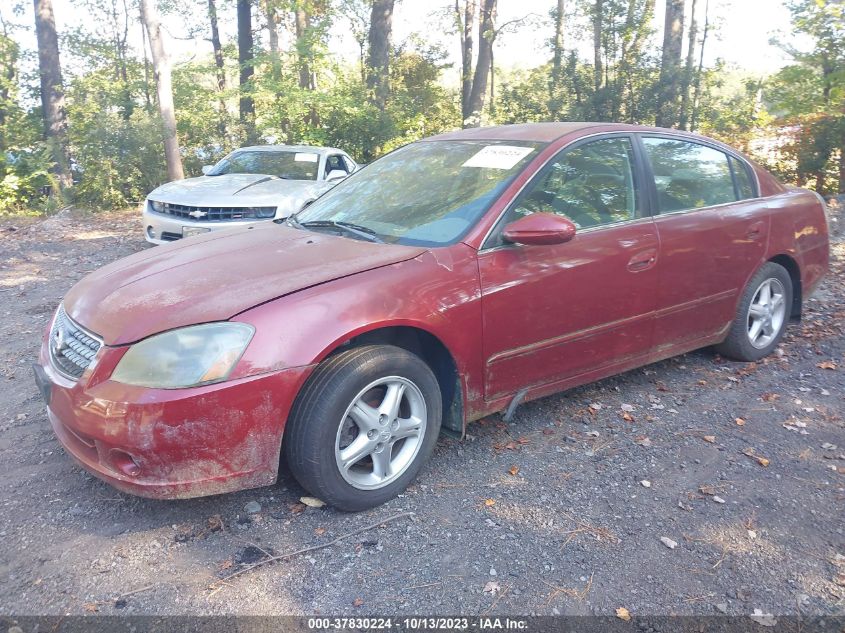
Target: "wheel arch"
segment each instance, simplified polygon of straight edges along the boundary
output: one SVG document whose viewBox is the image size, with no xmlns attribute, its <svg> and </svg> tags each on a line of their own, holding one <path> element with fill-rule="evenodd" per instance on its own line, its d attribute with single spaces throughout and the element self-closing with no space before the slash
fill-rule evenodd
<svg viewBox="0 0 845 633">
<path fill-rule="evenodd" d="M 768 259 L 767 261 L 781 266 L 786 269 L 790 276 L 792 282 L 793 292 L 793 296 L 790 317 L 796 319 L 800 319 L 802 314 L 803 296 L 800 267 L 795 259 L 789 255 L 782 253 Z"/>
<path fill-rule="evenodd" d="M 427 330 L 416 325 L 389 325 L 383 324 L 355 334 L 333 344 L 321 354 L 318 363 L 337 353 L 365 345 L 392 345 L 406 350 L 422 358 L 434 373 L 440 388 L 443 406 L 442 430 L 452 434 L 462 435 L 464 429 L 465 411 L 465 401 L 464 388 L 457 364 L 452 353 L 439 337 Z"/>
</svg>

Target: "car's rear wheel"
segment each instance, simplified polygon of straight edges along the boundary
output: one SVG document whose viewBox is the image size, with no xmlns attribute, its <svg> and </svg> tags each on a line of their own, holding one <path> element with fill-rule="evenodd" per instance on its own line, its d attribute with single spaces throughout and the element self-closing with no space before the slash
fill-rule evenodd
<svg viewBox="0 0 845 633">
<path fill-rule="evenodd" d="M 791 277 L 786 269 L 776 263 L 768 262 L 757 272 L 748 284 L 739 303 L 738 309 L 727 338 L 717 349 L 722 355 L 741 361 L 756 361 L 770 354 L 780 341 L 788 325 L 793 298 L 793 290 Z"/>
<path fill-rule="evenodd" d="M 307 490 L 324 501 L 342 510 L 357 511 L 381 504 L 402 492 L 414 478 L 433 450 L 439 432 L 442 413 L 441 393 L 436 378 L 427 364 L 414 354 L 395 346 L 365 346 L 346 351 L 329 358 L 315 370 L 295 402 L 285 431 L 284 452 L 292 473 Z"/>
</svg>

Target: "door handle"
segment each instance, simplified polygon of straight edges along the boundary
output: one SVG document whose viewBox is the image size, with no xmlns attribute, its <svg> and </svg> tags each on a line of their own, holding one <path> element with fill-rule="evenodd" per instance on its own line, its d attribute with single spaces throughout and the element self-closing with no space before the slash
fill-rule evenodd
<svg viewBox="0 0 845 633">
<path fill-rule="evenodd" d="M 650 269 L 656 264 L 657 258 L 657 252 L 654 248 L 638 253 L 631 258 L 626 268 L 631 272 L 638 272 Z"/>
</svg>

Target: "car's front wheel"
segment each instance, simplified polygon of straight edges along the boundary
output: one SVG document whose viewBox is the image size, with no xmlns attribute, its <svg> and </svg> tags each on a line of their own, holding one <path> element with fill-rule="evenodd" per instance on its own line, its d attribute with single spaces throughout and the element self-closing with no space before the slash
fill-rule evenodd
<svg viewBox="0 0 845 633">
<path fill-rule="evenodd" d="M 716 348 L 724 356 L 743 361 L 757 361 L 771 353 L 780 341 L 786 329 L 790 316 L 793 299 L 793 289 L 791 277 L 784 267 L 769 261 L 761 267 L 748 284 L 739 303 L 736 315 L 725 341 Z"/>
<path fill-rule="evenodd" d="M 417 356 L 401 348 L 385 345 L 354 348 L 331 357 L 317 367 L 295 402 L 285 431 L 284 452 L 291 471 L 307 491 L 341 510 L 358 511 L 381 504 L 402 492 L 414 478 L 433 450 L 440 428 L 442 413 L 441 393 L 436 378 L 427 364 Z"/>
</svg>

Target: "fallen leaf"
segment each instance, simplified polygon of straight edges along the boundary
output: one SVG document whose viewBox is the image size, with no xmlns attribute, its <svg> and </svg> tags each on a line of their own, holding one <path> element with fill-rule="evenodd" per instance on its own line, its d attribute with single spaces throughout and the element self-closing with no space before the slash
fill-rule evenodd
<svg viewBox="0 0 845 633">
<path fill-rule="evenodd" d="M 494 595 L 501 591 L 501 587 L 499 583 L 495 581 L 490 581 L 485 584 L 483 591 L 485 593 L 490 593 Z"/>
<path fill-rule="evenodd" d="M 831 361 L 823 361 L 825 362 L 818 363 L 816 366 L 821 369 L 833 370 L 837 369 L 837 365 L 835 362 Z"/>
<path fill-rule="evenodd" d="M 702 439 L 707 442 L 710 443 L 715 443 L 716 439 L 716 437 L 712 435 L 704 435 Z"/>
<path fill-rule="evenodd" d="M 754 609 L 753 613 L 749 616 L 751 620 L 762 626 L 769 627 L 774 627 L 777 623 L 777 621 L 772 614 L 767 614 L 763 613 L 760 609 Z"/>
<path fill-rule="evenodd" d="M 762 395 L 761 398 L 764 402 L 772 402 L 776 400 L 780 397 L 778 394 L 774 393 L 767 392 Z"/>
<path fill-rule="evenodd" d="M 362 598 L 358 597 L 354 599 L 352 603 L 353 607 L 357 608 L 363 605 L 364 604 L 364 600 Z"/>
<path fill-rule="evenodd" d="M 634 439 L 636 444 L 644 447 L 648 447 L 652 446 L 652 441 L 646 436 L 639 436 Z"/>
<path fill-rule="evenodd" d="M 624 621 L 630 621 L 631 617 L 630 613 L 625 607 L 621 607 L 616 609 L 616 617 Z"/>
<path fill-rule="evenodd" d="M 749 447 L 743 450 L 743 454 L 751 458 L 756 460 L 761 466 L 766 467 L 770 464 L 770 460 L 764 457 L 757 455 L 754 449 Z"/>
<path fill-rule="evenodd" d="M 231 568 L 234 564 L 233 558 L 229 558 L 225 560 L 219 565 L 219 570 L 225 570 Z"/>
<path fill-rule="evenodd" d="M 622 419 L 628 422 L 632 422 L 635 420 L 633 416 L 629 413 L 624 411 L 621 415 Z"/>
<path fill-rule="evenodd" d="M 736 425 L 740 426 L 744 426 L 746 422 L 746 420 L 740 417 L 736 417 L 735 420 Z"/>
<path fill-rule="evenodd" d="M 318 499 L 313 497 L 304 496 L 300 498 L 300 502 L 309 507 L 315 508 L 319 508 L 325 506 L 324 502 Z"/>
<path fill-rule="evenodd" d="M 517 465 L 512 465 L 508 471 L 510 475 L 515 476 L 519 473 L 520 469 Z"/>
<path fill-rule="evenodd" d="M 84 606 L 85 611 L 93 613 L 98 611 L 98 605 L 95 603 L 86 603 L 82 606 Z"/>
<path fill-rule="evenodd" d="M 495 499 L 489 498 L 485 500 L 484 505 L 487 507 L 491 507 L 495 505 L 496 503 Z"/>
<path fill-rule="evenodd" d="M 320 527 L 316 528 L 315 528 L 314 532 L 317 536 L 321 536 L 326 533 L 326 528 Z"/>
<path fill-rule="evenodd" d="M 290 511 L 294 514 L 298 514 L 303 512 L 306 508 L 305 504 L 299 503 L 293 503 L 295 504 L 290 504 L 289 507 Z"/>
<path fill-rule="evenodd" d="M 701 485 L 698 490 L 703 494 L 710 496 L 716 495 L 716 488 L 710 485 Z"/>
<path fill-rule="evenodd" d="M 555 431 L 553 429 L 545 428 L 547 429 L 543 429 L 543 434 L 546 435 L 553 435 Z"/>
</svg>

